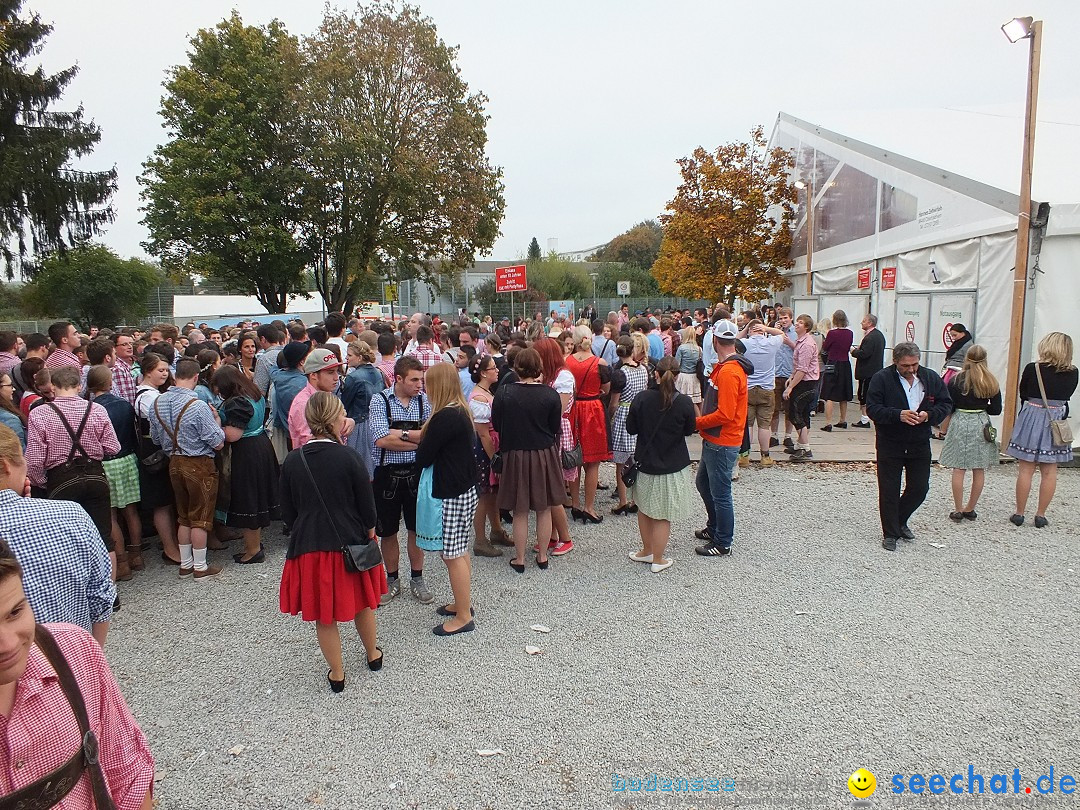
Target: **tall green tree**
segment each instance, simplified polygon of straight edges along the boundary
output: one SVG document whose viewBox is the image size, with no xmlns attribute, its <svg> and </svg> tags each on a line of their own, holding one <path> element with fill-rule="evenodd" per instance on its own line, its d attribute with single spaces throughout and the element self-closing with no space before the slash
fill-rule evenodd
<svg viewBox="0 0 1080 810">
<path fill-rule="evenodd" d="M 147 314 L 147 299 L 153 288 L 162 282 L 162 275 L 155 266 L 139 259 L 122 259 L 106 247 L 98 244 L 82 244 L 61 255 L 55 254 L 46 258 L 32 281 L 24 287 L 22 298 L 24 305 L 37 316 L 59 316 L 68 318 L 88 331 L 90 325 L 109 326 L 135 322 Z"/>
<path fill-rule="evenodd" d="M 749 141 L 728 143 L 711 152 L 699 147 L 689 157 L 678 160 L 683 182 L 661 218 L 664 239 L 652 271 L 662 288 L 686 297 L 725 301 L 732 306 L 736 298 L 757 301 L 789 286 L 781 271 L 793 265 L 790 253 L 797 192 L 788 181 L 788 172 L 795 166 L 792 154 L 778 147 L 769 152 L 762 126 L 751 131 Z"/>
<path fill-rule="evenodd" d="M 463 268 L 494 245 L 504 211 L 502 172 L 486 158 L 486 96 L 470 92 L 455 63 L 457 51 L 440 40 L 434 23 L 415 7 L 376 3 L 349 13 L 328 9 L 317 33 L 303 42 L 305 65 L 301 87 L 302 117 L 309 148 L 304 158 L 312 179 L 306 191 L 308 214 L 304 231 L 315 258 L 315 280 L 330 310 L 348 310 L 354 305 L 361 278 L 400 261 L 418 266 L 426 276 Z"/>
<path fill-rule="evenodd" d="M 540 246 L 536 237 L 533 237 L 528 247 L 526 261 L 531 262 L 541 260 L 543 256 Z"/>
<path fill-rule="evenodd" d="M 32 67 L 26 63 L 42 51 L 44 40 L 54 30 L 35 14 L 19 17 L 22 0 L 0 0 L 0 254 L 9 280 L 18 272 L 32 276 L 40 258 L 52 252 L 64 252 L 68 247 L 101 232 L 115 217 L 108 200 L 116 190 L 116 168 L 103 172 L 76 171 L 69 166 L 72 160 L 89 155 L 101 138 L 100 128 L 92 121 L 85 121 L 81 104 L 73 113 L 50 110 L 79 70 L 75 65 L 53 74 L 46 74 L 41 66 Z"/>
<path fill-rule="evenodd" d="M 304 212 L 301 201 L 310 178 L 303 168 L 305 143 L 301 140 L 298 97 L 301 67 L 298 43 L 277 20 L 261 27 L 245 25 L 236 12 L 213 28 L 200 30 L 192 39 L 187 63 L 171 70 L 160 110 L 170 137 L 144 165 L 142 200 L 150 239 L 144 246 L 170 272 L 183 272 L 215 278 L 235 291 L 255 295 L 270 313 L 284 313 L 290 295 L 304 291 L 303 271 L 314 259 L 310 245 L 297 239 Z"/>
<path fill-rule="evenodd" d="M 655 220 L 647 220 L 634 226 L 625 232 L 615 237 L 592 257 L 597 262 L 615 262 L 648 270 L 652 267 L 659 253 L 663 235 L 662 226 Z"/>
</svg>

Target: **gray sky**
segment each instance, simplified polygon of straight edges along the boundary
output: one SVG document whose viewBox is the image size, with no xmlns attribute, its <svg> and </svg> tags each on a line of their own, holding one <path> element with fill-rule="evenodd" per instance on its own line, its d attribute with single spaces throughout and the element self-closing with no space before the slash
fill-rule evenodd
<svg viewBox="0 0 1080 810">
<path fill-rule="evenodd" d="M 859 138 L 903 151 L 890 135 L 890 122 L 902 109 L 1014 104 L 1024 100 L 1027 45 L 1010 45 L 998 27 L 1013 16 L 1030 14 L 1045 20 L 1041 99 L 1076 99 L 1080 67 L 1080 3 L 1075 0 L 906 0 L 894 3 L 773 0 L 759 4 L 712 1 L 556 0 L 529 4 L 499 0 L 422 0 L 419 4 L 448 44 L 461 46 L 457 63 L 470 87 L 489 96 L 489 155 L 505 172 L 507 211 L 494 259 L 522 257 L 531 238 L 556 238 L 562 252 L 601 244 L 642 219 L 658 216 L 679 185 L 674 161 L 699 145 L 709 148 L 741 138 L 757 123 L 769 133 L 780 109 L 833 130 L 846 112 L 881 112 L 880 133 L 859 132 Z M 137 177 L 146 158 L 164 136 L 157 113 L 166 69 L 185 61 L 190 34 L 213 25 L 236 8 L 247 23 L 260 25 L 277 16 L 296 36 L 314 32 L 324 5 L 313 0 L 187 0 L 178 4 L 127 0 L 24 0 L 24 10 L 35 10 L 56 27 L 41 57 L 48 70 L 78 62 L 81 70 L 64 99 L 68 107 L 80 102 L 103 129 L 103 138 L 88 167 L 118 166 L 117 220 L 103 240 L 122 255 L 142 255 Z M 1019 154 L 1008 153 L 999 160 L 1018 164 Z"/>
</svg>

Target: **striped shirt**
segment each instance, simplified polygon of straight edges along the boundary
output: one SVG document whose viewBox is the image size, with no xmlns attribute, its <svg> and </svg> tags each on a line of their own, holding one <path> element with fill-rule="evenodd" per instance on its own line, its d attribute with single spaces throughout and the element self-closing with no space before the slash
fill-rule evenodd
<svg viewBox="0 0 1080 810">
<path fill-rule="evenodd" d="M 81 367 L 82 363 L 76 355 L 70 351 L 58 348 L 51 352 L 45 360 L 44 367 L 48 369 L 58 368 L 68 366 L 76 368 Z"/>
<path fill-rule="evenodd" d="M 72 459 L 73 446 L 71 437 L 60 416 L 52 406 L 58 408 L 73 432 L 77 432 L 88 407 L 90 412 L 79 443 L 85 454 L 91 459 L 99 461 L 108 456 L 114 456 L 120 452 L 120 445 L 108 415 L 103 407 L 95 403 L 88 403 L 79 397 L 57 397 L 51 405 L 44 404 L 32 410 L 28 419 L 26 458 L 29 478 L 33 485 L 42 487 L 46 486 L 46 472 Z"/>
</svg>

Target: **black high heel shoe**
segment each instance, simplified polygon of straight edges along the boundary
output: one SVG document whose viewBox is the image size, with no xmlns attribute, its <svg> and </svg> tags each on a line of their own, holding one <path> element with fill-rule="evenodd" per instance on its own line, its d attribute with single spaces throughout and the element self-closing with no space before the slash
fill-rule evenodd
<svg viewBox="0 0 1080 810">
<path fill-rule="evenodd" d="M 603 520 L 603 516 L 597 516 L 583 510 L 582 511 L 582 522 L 585 523 L 600 524 Z"/>
<path fill-rule="evenodd" d="M 336 681 L 331 678 L 331 670 L 328 670 L 327 677 L 328 682 L 333 693 L 340 693 L 344 690 L 345 684 L 344 678 L 339 681 Z"/>
<path fill-rule="evenodd" d="M 545 560 L 541 561 L 537 558 L 536 563 L 538 568 L 542 570 L 548 570 L 549 560 Z"/>
<path fill-rule="evenodd" d="M 630 503 L 625 503 L 610 510 L 612 515 L 620 516 L 628 514 L 630 511 Z"/>
<path fill-rule="evenodd" d="M 384 658 L 383 651 L 377 647 L 377 651 L 379 652 L 379 656 L 376 660 L 368 660 L 367 665 L 370 671 L 379 671 L 382 667 Z"/>
<path fill-rule="evenodd" d="M 577 521 L 582 520 L 584 523 L 582 516 L 582 510 L 571 506 L 571 512 L 572 520 Z"/>
</svg>

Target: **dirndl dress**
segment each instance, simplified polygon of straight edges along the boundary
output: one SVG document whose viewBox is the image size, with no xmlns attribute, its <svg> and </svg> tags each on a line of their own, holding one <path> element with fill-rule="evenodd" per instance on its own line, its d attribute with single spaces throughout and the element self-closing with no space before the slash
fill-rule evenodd
<svg viewBox="0 0 1080 810">
<path fill-rule="evenodd" d="M 939 460 L 941 466 L 960 470 L 988 469 L 998 462 L 998 453 L 997 444 L 985 440 L 983 433 L 984 426 L 990 422 L 986 412 L 982 410 L 957 410 L 952 417 Z"/>
<path fill-rule="evenodd" d="M 576 444 L 581 444 L 583 463 L 588 464 L 611 460 L 611 454 L 609 450 L 605 410 L 600 398 L 601 383 L 598 358 L 593 357 L 581 362 L 571 355 L 565 359 L 567 367 L 575 378 L 575 399 L 570 414 L 570 422 Z"/>
<path fill-rule="evenodd" d="M 293 615 L 301 614 L 303 620 L 324 623 L 351 621 L 364 609 L 377 609 L 382 596 L 387 590 L 387 579 L 383 564 L 364 572 L 352 572 L 345 569 L 343 555 L 340 551 L 313 551 L 285 561 L 279 592 L 279 605 L 281 612 Z"/>
<path fill-rule="evenodd" d="M 1040 402 L 1025 401 L 1017 417 L 1006 453 L 1012 457 L 1029 462 L 1058 464 L 1073 461 L 1073 449 L 1069 446 L 1057 446 L 1052 444 L 1049 422 L 1064 419 L 1066 402 L 1057 400 L 1047 400 L 1047 408 Z"/>
<path fill-rule="evenodd" d="M 649 373 L 647 367 L 641 365 L 633 366 L 624 364 L 620 367 L 626 379 L 626 384 L 620 395 L 612 423 L 612 459 L 617 464 L 624 464 L 635 451 L 637 437 L 626 433 L 626 421 L 633 399 L 647 388 Z"/>
<path fill-rule="evenodd" d="M 477 493 L 482 496 L 498 491 L 498 477 L 491 468 L 491 461 L 478 434 L 474 444 L 474 453 L 478 470 Z M 494 451 L 498 452 L 500 445 L 498 432 L 491 427 L 491 401 L 477 394 L 484 389 L 474 388 L 468 400 L 474 423 L 479 424 L 487 424 Z"/>
<path fill-rule="evenodd" d="M 695 491 L 691 466 L 677 472 L 661 475 L 653 475 L 640 472 L 632 490 L 632 499 L 642 513 L 652 519 L 672 521 L 685 516 L 690 508 L 691 493 Z"/>
<path fill-rule="evenodd" d="M 229 527 L 245 529 L 265 528 L 278 517 L 279 507 L 278 493 L 279 467 L 274 449 L 264 429 L 265 399 L 253 402 L 245 397 L 236 396 L 223 403 L 221 409 L 223 425 L 245 428 L 242 437 L 230 445 L 231 463 L 228 487 L 228 506 L 223 522 Z M 220 498 L 218 508 L 222 506 Z"/>
<path fill-rule="evenodd" d="M 560 370 L 555 380 L 551 385 L 560 395 L 568 393 L 571 397 L 562 413 L 561 418 L 559 439 L 560 461 L 562 451 L 572 451 L 575 446 L 575 439 L 569 419 L 569 415 L 573 409 L 574 401 L 573 397 L 575 386 L 575 380 L 571 372 L 565 368 Z M 578 476 L 578 467 L 567 469 L 563 467 L 563 477 L 565 481 L 575 481 Z"/>
<path fill-rule="evenodd" d="M 139 465 L 137 455 L 133 452 L 120 457 L 102 460 L 102 465 L 110 490 L 110 504 L 112 508 L 121 509 L 131 504 L 139 503 L 141 499 Z"/>
</svg>

